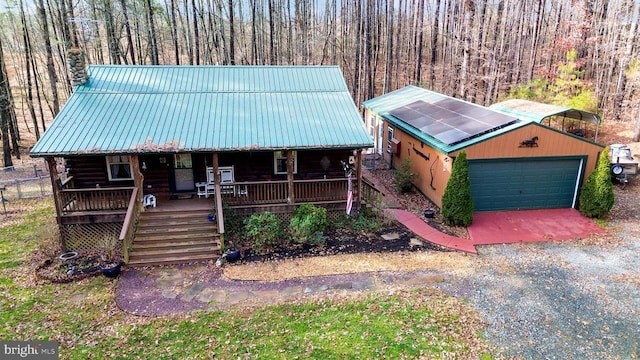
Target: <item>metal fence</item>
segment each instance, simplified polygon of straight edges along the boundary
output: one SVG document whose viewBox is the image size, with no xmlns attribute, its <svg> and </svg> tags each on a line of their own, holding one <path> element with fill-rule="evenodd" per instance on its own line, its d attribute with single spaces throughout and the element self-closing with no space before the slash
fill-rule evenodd
<svg viewBox="0 0 640 360">
<path fill-rule="evenodd" d="M 35 161 L 33 162 L 17 164 L 15 166 L 0 168 L 0 203 L 2 203 L 0 210 L 5 212 L 11 208 L 11 202 L 21 199 L 38 198 L 51 195 L 52 191 L 50 178 L 46 164 L 42 161 Z"/>
</svg>

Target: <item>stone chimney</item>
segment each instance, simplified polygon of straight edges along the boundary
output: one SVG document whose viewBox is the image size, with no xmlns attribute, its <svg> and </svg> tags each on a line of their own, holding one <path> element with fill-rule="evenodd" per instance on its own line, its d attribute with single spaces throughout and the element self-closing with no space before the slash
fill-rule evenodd
<svg viewBox="0 0 640 360">
<path fill-rule="evenodd" d="M 84 85 L 87 82 L 88 78 L 85 61 L 85 55 L 84 51 L 78 48 L 70 48 L 68 51 L 68 61 L 70 73 L 70 81 L 72 86 Z"/>
</svg>

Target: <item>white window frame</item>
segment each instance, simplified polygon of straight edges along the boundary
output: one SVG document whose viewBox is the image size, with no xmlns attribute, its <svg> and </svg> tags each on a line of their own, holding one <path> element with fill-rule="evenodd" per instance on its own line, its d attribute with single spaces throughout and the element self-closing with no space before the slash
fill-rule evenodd
<svg viewBox="0 0 640 360">
<path fill-rule="evenodd" d="M 110 155 L 106 157 L 108 177 L 109 181 L 129 181 L 133 180 L 133 173 L 131 163 L 131 157 L 128 155 Z M 115 177 L 112 173 L 112 165 L 128 165 L 128 172 L 130 176 L 126 178 L 124 177 Z"/>
<path fill-rule="evenodd" d="M 392 140 L 394 137 L 394 128 L 390 126 L 388 126 L 387 129 L 387 151 L 388 153 L 392 153 L 393 152 L 392 147 Z"/>
<path fill-rule="evenodd" d="M 287 151 L 275 151 L 274 154 L 274 174 L 287 174 L 286 165 L 286 155 Z M 297 175 L 297 153 L 296 151 L 292 151 L 293 160 L 294 164 L 293 168 L 294 167 L 293 173 Z M 284 160 L 285 166 L 285 170 L 283 171 L 278 171 L 278 163 L 279 159 L 280 161 Z"/>
</svg>

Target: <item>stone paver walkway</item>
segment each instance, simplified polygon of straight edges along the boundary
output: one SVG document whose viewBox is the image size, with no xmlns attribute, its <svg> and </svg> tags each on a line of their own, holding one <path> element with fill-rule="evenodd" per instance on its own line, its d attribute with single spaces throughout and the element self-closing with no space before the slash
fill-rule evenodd
<svg viewBox="0 0 640 360">
<path fill-rule="evenodd" d="M 443 275 L 434 271 L 422 271 L 406 273 L 379 272 L 311 277 L 275 282 L 239 281 L 226 278 L 223 274 L 223 270 L 212 265 L 201 263 L 168 267 L 148 268 L 144 269 L 132 268 L 126 269 L 120 276 L 116 292 L 116 302 L 121 309 L 137 315 L 148 316 L 160 316 L 199 310 L 223 309 L 229 306 L 236 305 L 274 304 L 294 299 L 334 292 L 350 292 L 381 289 L 391 287 L 409 287 L 430 286 L 444 281 Z"/>
</svg>

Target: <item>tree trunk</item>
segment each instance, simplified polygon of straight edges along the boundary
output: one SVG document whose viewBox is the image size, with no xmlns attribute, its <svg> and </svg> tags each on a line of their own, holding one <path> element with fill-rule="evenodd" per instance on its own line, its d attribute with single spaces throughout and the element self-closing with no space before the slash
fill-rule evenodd
<svg viewBox="0 0 640 360">
<path fill-rule="evenodd" d="M 47 64 L 47 71 L 51 89 L 53 108 L 53 117 L 59 112 L 59 98 L 57 88 L 57 78 L 54 65 L 53 56 L 50 38 L 50 35 L 47 18 L 43 0 L 38 0 L 38 11 L 42 27 L 42 35 L 44 39 Z"/>
<path fill-rule="evenodd" d="M 118 37 L 116 33 L 113 15 L 113 9 L 111 0 L 102 0 L 103 11 L 103 15 L 105 20 L 105 26 L 107 34 L 107 41 L 110 61 L 112 65 L 113 64 L 119 65 L 121 64 L 120 60 L 119 41 Z"/>
<path fill-rule="evenodd" d="M 121 4 L 124 21 L 126 35 L 127 43 L 127 51 L 131 59 L 131 64 L 136 64 L 136 60 L 132 36 L 131 26 L 129 22 L 129 18 L 128 11 L 126 3 L 126 0 L 120 0 L 120 4 Z"/>
<path fill-rule="evenodd" d="M 423 29 L 424 7 L 424 0 L 418 0 L 417 19 L 416 23 L 415 44 L 415 73 L 414 82 L 417 86 L 421 83 L 422 63 L 423 37 Z"/>
<path fill-rule="evenodd" d="M 27 95 L 27 104 L 34 128 L 34 133 L 36 140 L 40 140 L 40 131 L 33 103 L 33 88 L 32 63 L 31 39 L 30 39 L 22 0 L 20 2 L 20 15 L 22 30 L 23 45 L 25 50 L 26 89 Z"/>
<path fill-rule="evenodd" d="M 463 14 L 464 20 L 464 28 L 461 32 L 463 36 L 462 53 L 462 62 L 460 72 L 460 90 L 459 95 L 461 99 L 468 100 L 469 86 L 471 82 L 469 78 L 470 53 L 471 49 L 471 33 L 473 30 L 473 24 L 475 16 L 475 3 L 471 0 L 465 0 L 465 6 Z"/>
<path fill-rule="evenodd" d="M 193 27 L 193 39 L 194 47 L 195 63 L 196 65 L 200 65 L 200 44 L 197 15 L 197 9 L 195 0 L 192 0 L 192 5 Z"/>
<path fill-rule="evenodd" d="M 387 14 L 386 35 L 387 44 L 386 49 L 385 72 L 385 76 L 383 86 L 383 93 L 391 92 L 391 78 L 393 71 L 393 63 L 394 43 L 393 41 L 394 37 L 394 33 L 393 29 L 394 25 L 394 0 L 386 0 L 385 6 Z"/>
<path fill-rule="evenodd" d="M 439 26 L 440 13 L 441 5 L 441 0 L 436 0 L 436 4 L 433 22 L 431 38 L 431 46 L 430 69 L 430 87 L 435 90 L 436 74 L 436 68 L 438 56 L 438 35 L 440 31 Z"/>
<path fill-rule="evenodd" d="M 229 22 L 229 65 L 236 65 L 235 52 L 235 40 L 234 17 L 234 7 L 233 0 L 228 0 Z"/>
<path fill-rule="evenodd" d="M 12 122 L 11 111 L 13 105 L 11 101 L 9 81 L 7 75 L 2 45 L 2 37 L 0 37 L 0 132 L 2 137 L 3 157 L 3 167 L 9 167 L 13 166 L 11 151 L 11 143 L 9 135 L 9 127 L 11 120 Z"/>
<path fill-rule="evenodd" d="M 145 2 L 147 13 L 148 30 L 147 34 L 148 34 L 149 47 L 152 65 L 159 65 L 159 56 L 157 43 L 156 38 L 156 33 L 154 17 L 153 5 L 151 0 L 146 0 Z"/>
<path fill-rule="evenodd" d="M 277 65 L 276 46 L 275 48 L 276 34 L 275 27 L 276 23 L 275 12 L 274 0 L 268 0 L 269 25 L 269 57 L 271 65 Z"/>
</svg>

